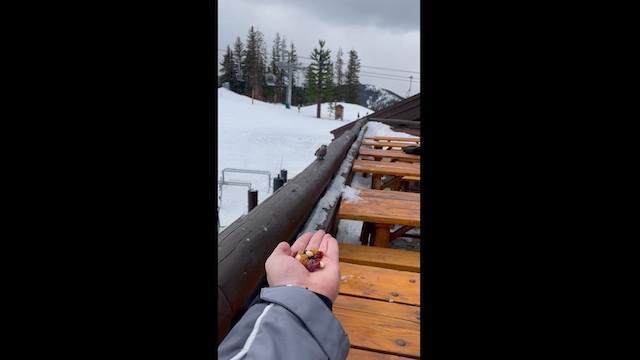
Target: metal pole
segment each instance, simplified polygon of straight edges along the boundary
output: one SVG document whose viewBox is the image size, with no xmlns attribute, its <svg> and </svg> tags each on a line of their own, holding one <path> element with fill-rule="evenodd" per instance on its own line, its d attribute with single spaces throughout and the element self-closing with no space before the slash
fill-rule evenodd
<svg viewBox="0 0 640 360">
<path fill-rule="evenodd" d="M 289 79 L 287 91 L 287 99 L 286 108 L 289 109 L 291 104 L 292 86 L 292 74 L 293 64 L 289 63 L 288 70 Z"/>
</svg>

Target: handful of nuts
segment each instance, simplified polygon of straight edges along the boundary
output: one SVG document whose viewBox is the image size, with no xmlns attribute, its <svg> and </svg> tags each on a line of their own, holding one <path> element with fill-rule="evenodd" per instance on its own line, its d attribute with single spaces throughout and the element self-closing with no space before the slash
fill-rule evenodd
<svg viewBox="0 0 640 360">
<path fill-rule="evenodd" d="M 309 250 L 303 250 L 305 251 L 300 250 L 295 254 L 291 255 L 293 256 L 307 268 L 309 272 L 313 272 L 318 269 L 324 268 L 325 264 L 321 260 L 323 256 L 323 252 L 316 249 L 311 249 Z"/>
</svg>

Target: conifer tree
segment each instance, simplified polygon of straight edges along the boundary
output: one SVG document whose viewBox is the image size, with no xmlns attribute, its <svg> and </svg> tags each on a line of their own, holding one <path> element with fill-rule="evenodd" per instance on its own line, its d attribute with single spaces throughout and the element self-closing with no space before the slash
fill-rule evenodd
<svg viewBox="0 0 640 360">
<path fill-rule="evenodd" d="M 360 63 L 356 50 L 349 50 L 349 59 L 347 67 L 347 71 L 345 77 L 346 92 L 345 97 L 345 101 L 351 103 L 358 104 L 358 97 L 360 85 L 359 79 Z"/>
<path fill-rule="evenodd" d="M 264 42 L 263 34 L 258 30 L 254 30 L 253 26 L 250 27 L 247 37 L 245 53 L 245 76 L 246 74 L 245 89 L 250 92 L 251 90 L 252 98 L 262 98 L 263 89 L 266 85 L 265 79 L 266 63 L 266 46 Z"/>
<path fill-rule="evenodd" d="M 236 67 L 236 82 L 231 85 L 231 90 L 240 94 L 244 94 L 244 78 L 245 67 L 244 62 L 244 46 L 240 38 L 241 37 L 237 37 L 234 47 L 233 56 Z"/>
<path fill-rule="evenodd" d="M 343 70 L 344 64 L 342 57 L 343 53 L 340 47 L 336 55 L 335 70 L 336 84 L 335 89 L 336 97 L 337 101 L 344 101 L 343 89 L 344 81 L 344 74 Z"/>
<path fill-rule="evenodd" d="M 228 81 L 230 85 L 230 89 L 232 89 L 233 85 L 238 82 L 236 76 L 237 72 L 237 68 L 234 59 L 233 54 L 228 44 L 227 46 L 227 51 L 223 57 L 223 61 L 219 64 L 223 67 L 219 70 L 223 73 L 220 77 L 220 81 L 223 83 Z"/>
<path fill-rule="evenodd" d="M 269 72 L 275 76 L 276 80 L 275 82 L 276 84 L 273 90 L 274 102 L 280 102 L 281 98 L 282 90 L 282 75 L 283 71 L 277 66 L 277 63 L 282 60 L 281 42 L 282 40 L 279 33 L 276 33 L 273 43 L 272 47 L 271 58 L 271 62 L 269 68 Z"/>
<path fill-rule="evenodd" d="M 317 105 L 316 117 L 321 118 L 321 105 L 323 101 L 333 101 L 333 66 L 330 60 L 330 50 L 324 48 L 325 42 L 324 40 L 319 40 L 320 48 L 314 48 L 310 56 L 312 61 L 307 70 L 306 78 L 307 84 L 308 98 L 314 100 Z"/>
</svg>

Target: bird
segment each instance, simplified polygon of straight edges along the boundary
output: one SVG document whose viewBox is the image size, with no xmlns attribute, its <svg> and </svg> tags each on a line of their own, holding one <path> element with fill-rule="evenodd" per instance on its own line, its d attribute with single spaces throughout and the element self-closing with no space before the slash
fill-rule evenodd
<svg viewBox="0 0 640 360">
<path fill-rule="evenodd" d="M 322 144 L 319 149 L 315 152 L 315 156 L 317 156 L 317 159 L 322 160 L 324 160 L 323 159 L 327 152 L 327 145 L 323 144 Z"/>
</svg>

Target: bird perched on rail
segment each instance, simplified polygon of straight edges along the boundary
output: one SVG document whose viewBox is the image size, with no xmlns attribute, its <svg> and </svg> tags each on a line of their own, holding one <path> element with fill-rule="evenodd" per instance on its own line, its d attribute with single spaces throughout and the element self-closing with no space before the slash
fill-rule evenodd
<svg viewBox="0 0 640 360">
<path fill-rule="evenodd" d="M 324 160 L 323 159 L 327 152 L 327 145 L 322 144 L 324 145 L 319 146 L 321 147 L 315 152 L 315 156 L 320 160 Z"/>
</svg>

